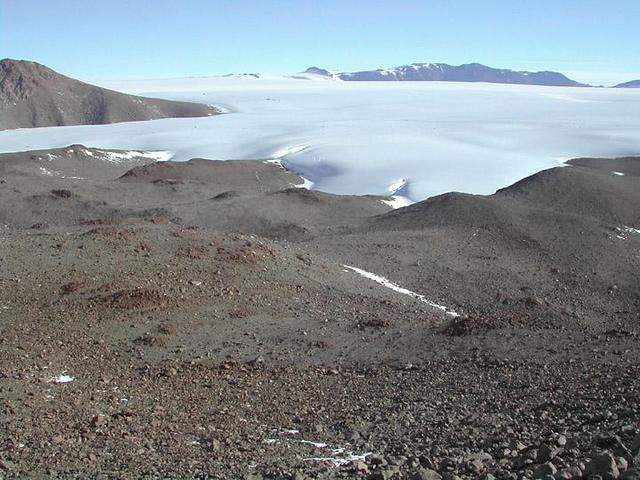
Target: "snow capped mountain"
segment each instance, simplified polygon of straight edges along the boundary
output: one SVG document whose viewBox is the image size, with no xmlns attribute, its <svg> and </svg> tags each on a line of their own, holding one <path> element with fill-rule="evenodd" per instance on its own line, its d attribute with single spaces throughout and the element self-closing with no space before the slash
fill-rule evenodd
<svg viewBox="0 0 640 480">
<path fill-rule="evenodd" d="M 640 88 L 640 80 L 635 80 L 623 83 L 622 83 L 615 86 L 614 88 Z"/>
<path fill-rule="evenodd" d="M 454 66 L 442 63 L 416 63 L 388 69 L 380 69 L 368 71 L 334 73 L 313 66 L 305 72 L 323 76 L 328 76 L 346 81 L 442 81 L 499 83 L 556 86 L 589 86 L 572 80 L 560 73 L 548 71 L 536 72 L 516 71 L 505 69 L 497 69 L 476 63 Z"/>
</svg>

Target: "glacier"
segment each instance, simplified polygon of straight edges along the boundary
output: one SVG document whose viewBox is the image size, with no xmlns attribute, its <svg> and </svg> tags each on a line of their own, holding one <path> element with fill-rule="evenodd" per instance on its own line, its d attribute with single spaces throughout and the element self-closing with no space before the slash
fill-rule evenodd
<svg viewBox="0 0 640 480">
<path fill-rule="evenodd" d="M 340 194 L 388 194 L 402 178 L 402 197 L 412 202 L 449 191 L 488 194 L 538 171 L 556 166 L 573 157 L 610 157 L 640 154 L 640 90 L 438 82 L 342 82 L 314 76 L 241 75 L 237 76 L 96 82 L 102 86 L 136 94 L 216 105 L 228 112 L 214 117 L 170 119 L 91 126 L 54 127 L 0 131 L 0 152 L 53 148 L 76 144 L 107 149 L 167 151 L 178 161 L 197 157 L 221 160 L 234 159 L 278 160 L 283 166 L 305 177 L 315 189 Z"/>
</svg>

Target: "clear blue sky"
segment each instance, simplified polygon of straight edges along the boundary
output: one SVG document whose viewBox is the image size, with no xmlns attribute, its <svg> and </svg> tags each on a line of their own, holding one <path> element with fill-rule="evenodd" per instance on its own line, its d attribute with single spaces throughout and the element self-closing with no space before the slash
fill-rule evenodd
<svg viewBox="0 0 640 480">
<path fill-rule="evenodd" d="M 0 0 L 0 56 L 35 60 L 68 75 L 85 79 L 203 75 L 237 72 L 297 72 L 313 65 L 344 71 L 392 66 L 415 62 L 440 62 L 457 64 L 475 61 L 497 67 L 534 70 L 549 69 L 565 72 L 583 81 L 610 82 L 629 80 L 640 76 L 640 0 L 632 0 L 220 0 Z"/>
</svg>

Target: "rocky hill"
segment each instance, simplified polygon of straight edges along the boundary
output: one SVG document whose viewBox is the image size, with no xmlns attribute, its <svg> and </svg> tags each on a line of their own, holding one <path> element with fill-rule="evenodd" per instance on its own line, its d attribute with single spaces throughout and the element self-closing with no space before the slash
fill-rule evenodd
<svg viewBox="0 0 640 480">
<path fill-rule="evenodd" d="M 219 113 L 215 107 L 204 105 L 133 96 L 94 86 L 65 76 L 37 63 L 33 62 L 5 59 L 0 61 L 0 130 L 5 129 L 73 125 L 86 125 L 180 117 L 197 117 L 214 115 Z"/>
</svg>

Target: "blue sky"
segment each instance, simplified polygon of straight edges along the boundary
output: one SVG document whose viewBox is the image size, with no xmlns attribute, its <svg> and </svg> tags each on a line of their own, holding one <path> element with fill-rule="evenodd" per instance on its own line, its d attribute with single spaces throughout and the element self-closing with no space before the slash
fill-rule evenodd
<svg viewBox="0 0 640 480">
<path fill-rule="evenodd" d="M 0 0 L 0 56 L 38 61 L 68 75 L 85 79 L 193 76 L 239 72 L 297 72 L 313 65 L 345 71 L 386 67 L 415 62 L 469 63 L 474 61 L 497 67 L 533 70 L 551 69 L 561 71 L 581 81 L 608 83 L 640 78 L 640 1 L 636 0 L 435 0 L 51 0 Z"/>
</svg>

